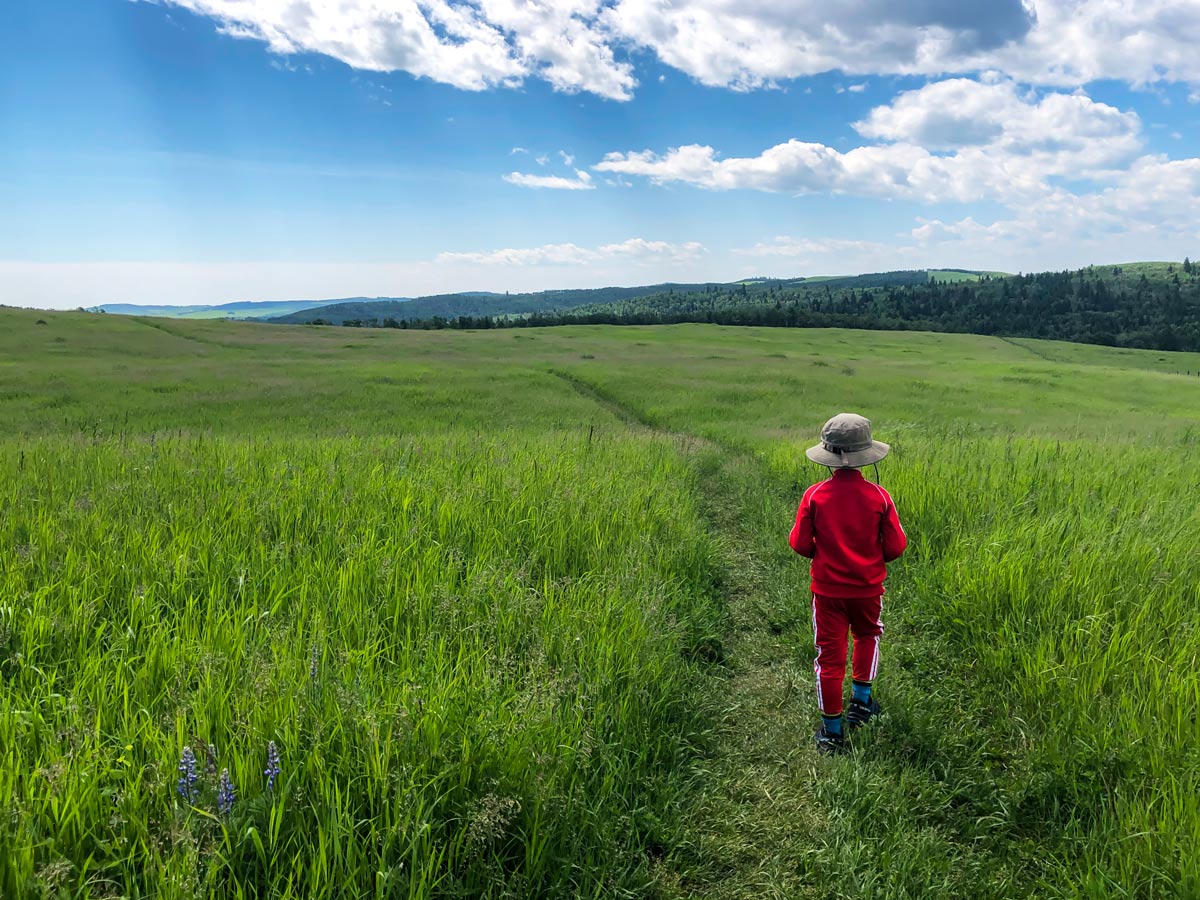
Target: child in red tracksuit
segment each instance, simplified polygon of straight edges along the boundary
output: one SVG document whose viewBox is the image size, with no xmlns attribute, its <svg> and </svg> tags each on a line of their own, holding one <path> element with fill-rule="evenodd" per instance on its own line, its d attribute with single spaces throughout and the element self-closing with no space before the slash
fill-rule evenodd
<svg viewBox="0 0 1200 900">
<path fill-rule="evenodd" d="M 795 552 L 812 559 L 813 627 L 817 654 L 814 664 L 822 723 L 816 735 L 818 751 L 828 755 L 844 749 L 842 713 L 848 632 L 853 635 L 852 695 L 845 718 L 851 728 L 863 725 L 882 710 L 871 692 L 879 661 L 879 642 L 883 632 L 881 613 L 886 565 L 904 552 L 907 540 L 890 494 L 880 486 L 866 480 L 858 469 L 881 461 L 891 449 L 887 444 L 872 440 L 869 419 L 844 412 L 827 421 L 821 432 L 821 443 L 805 451 L 809 459 L 832 469 L 832 477 L 810 487 L 803 495 L 788 542 Z"/>
</svg>

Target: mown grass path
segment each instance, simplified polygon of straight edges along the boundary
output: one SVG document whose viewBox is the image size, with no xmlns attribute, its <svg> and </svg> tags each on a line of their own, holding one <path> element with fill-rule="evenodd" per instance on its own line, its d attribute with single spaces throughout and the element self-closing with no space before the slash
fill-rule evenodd
<svg viewBox="0 0 1200 900">
<path fill-rule="evenodd" d="M 762 463 L 749 453 L 729 449 L 702 438 L 656 425 L 645 414 L 574 374 L 556 371 L 557 375 L 624 421 L 672 436 L 686 446 L 696 466 L 701 507 L 723 557 L 721 589 L 727 613 L 724 643 L 713 651 L 721 665 L 714 666 L 708 697 L 713 728 L 707 753 L 682 774 L 676 839 L 658 868 L 658 892 L 665 897 L 756 898 L 821 896 L 806 861 L 813 853 L 817 835 L 828 815 L 813 789 L 828 763 L 816 755 L 812 740 L 811 676 L 797 640 L 806 627 L 796 595 L 802 598 L 808 571 L 787 552 L 784 532 L 790 495 L 771 480 Z"/>
<path fill-rule="evenodd" d="M 696 764 L 691 793 L 700 802 L 684 813 L 680 838 L 663 895 L 723 898 L 789 898 L 818 895 L 807 863 L 828 814 L 813 789 L 827 761 L 817 758 L 812 743 L 811 679 L 798 637 L 804 626 L 795 602 L 780 603 L 781 591 L 803 590 L 796 573 L 807 569 L 784 556 L 768 539 L 784 544 L 780 526 L 770 530 L 774 507 L 749 504 L 757 493 L 747 489 L 763 480 L 762 465 L 748 455 L 708 447 L 698 455 L 704 511 L 721 547 L 724 597 L 728 611 L 723 670 L 715 674 L 711 697 L 714 729 L 710 755 Z"/>
</svg>

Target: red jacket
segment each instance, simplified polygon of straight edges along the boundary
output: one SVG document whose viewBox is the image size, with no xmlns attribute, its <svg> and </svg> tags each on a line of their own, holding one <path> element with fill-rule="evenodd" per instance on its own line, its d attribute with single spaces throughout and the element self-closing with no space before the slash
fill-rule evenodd
<svg viewBox="0 0 1200 900">
<path fill-rule="evenodd" d="M 813 594 L 838 598 L 867 598 L 882 595 L 886 571 L 885 563 L 898 558 L 906 548 L 907 540 L 891 497 L 881 486 L 867 481 L 857 469 L 837 469 L 831 478 L 813 485 L 803 495 L 788 542 L 794 551 L 813 560 L 811 570 Z"/>
</svg>

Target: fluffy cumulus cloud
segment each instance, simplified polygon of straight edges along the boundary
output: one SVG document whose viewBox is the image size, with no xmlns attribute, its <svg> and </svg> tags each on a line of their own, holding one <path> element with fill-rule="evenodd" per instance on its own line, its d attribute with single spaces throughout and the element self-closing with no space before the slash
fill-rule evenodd
<svg viewBox="0 0 1200 900">
<path fill-rule="evenodd" d="M 949 223 L 938 220 L 922 220 L 912 231 L 911 237 L 921 246 L 952 242 L 984 249 L 1003 247 L 1033 248 L 1082 242 L 1103 246 L 1143 237 L 1147 247 L 1164 238 L 1175 237 L 1200 244 L 1200 219 L 1194 214 L 1200 203 L 1200 158 L 1173 160 L 1150 156 L 1139 159 L 1126 171 L 1114 177 L 1111 184 L 1095 193 L 1077 194 L 1061 189 L 1050 191 L 1009 218 L 1002 217 L 987 225 L 968 217 Z"/>
<path fill-rule="evenodd" d="M 314 52 L 335 58 L 354 68 L 371 71 L 403 71 L 468 90 L 518 86 L 528 77 L 540 77 L 562 92 L 587 91 L 614 99 L 629 99 L 636 84 L 630 63 L 617 59 L 613 37 L 600 24 L 601 0 L 370 0 L 172 0 L 162 1 L 214 18 L 229 36 L 262 40 L 276 54 Z"/>
<path fill-rule="evenodd" d="M 1081 195 L 1059 187 L 989 222 L 968 216 L 956 220 L 918 219 L 915 227 L 890 242 L 784 236 L 733 252 L 741 257 L 786 261 L 785 270 L 845 272 L 948 265 L 1019 270 L 1060 267 L 1069 259 L 1078 264 L 1152 258 L 1179 258 L 1200 245 L 1200 219 L 1194 213 L 1200 206 L 1200 159 L 1171 160 L 1149 155 L 1136 161 L 1127 171 L 1117 174 L 1105 188 Z"/>
<path fill-rule="evenodd" d="M 866 138 L 916 144 L 931 150 L 958 150 L 968 147 L 990 147 L 1009 154 L 1039 156 L 1053 168 L 1071 167 L 1094 168 L 1129 161 L 1140 149 L 1138 114 L 1093 101 L 1081 92 L 1039 94 L 1020 91 L 1012 81 L 989 77 L 983 81 L 959 78 L 941 81 L 899 95 L 891 104 L 874 108 L 867 118 L 854 126 Z"/>
<path fill-rule="evenodd" d="M 585 91 L 616 100 L 629 100 L 638 84 L 631 59 L 638 51 L 651 51 L 664 63 L 708 85 L 750 89 L 821 72 L 942 75 L 995 69 L 1030 84 L 1076 86 L 1107 77 L 1141 85 L 1165 80 L 1200 83 L 1200 0 L 992 0 L 982 4 L 955 0 L 736 0 L 344 0 L 161 0 L 215 19 L 228 35 L 264 41 L 274 53 L 316 52 L 368 71 L 403 71 L 470 90 L 519 85 L 529 78 L 541 78 L 563 92 Z"/>
<path fill-rule="evenodd" d="M 899 262 L 943 246 L 957 258 L 987 259 L 989 254 L 1035 254 L 1051 246 L 1077 251 L 1090 246 L 1101 256 L 1162 255 L 1161 240 L 1200 243 L 1200 158 L 1173 159 L 1145 153 L 1139 116 L 1093 100 L 1083 93 L 1024 89 L 1009 79 L 991 74 L 980 80 L 952 78 L 900 94 L 889 104 L 877 107 L 853 126 L 869 144 L 844 151 L 822 144 L 793 140 L 767 148 L 756 156 L 723 158 L 709 145 L 610 153 L 594 169 L 624 177 L 641 177 L 657 184 L 679 183 L 711 190 L 751 190 L 797 194 L 838 193 L 881 199 L 904 199 L 927 203 L 993 201 L 1011 209 L 988 224 L 970 216 L 958 220 L 920 219 L 903 242 L 888 245 L 854 240 L 818 239 L 786 236 L 735 251 L 742 255 L 817 265 L 826 259 L 870 261 L 882 255 Z"/>
<path fill-rule="evenodd" d="M 815 0 L 692 0 L 619 0 L 606 16 L 615 31 L 653 50 L 661 60 L 706 84 L 752 88 L 790 78 L 833 70 L 855 73 L 888 72 L 931 72 L 961 69 L 962 61 L 1009 42 L 1023 40 L 1035 24 L 1035 16 L 1018 0 L 997 0 L 984 4 L 963 3 L 958 0 L 846 0 L 834 4 Z"/>
<path fill-rule="evenodd" d="M 619 0 L 609 15 L 617 32 L 651 49 L 665 62 L 707 84 L 751 87 L 834 69 L 857 75 L 873 73 L 935 75 L 997 69 L 1031 83 L 1072 87 L 1105 77 L 1142 84 L 1166 80 L 1200 82 L 1200 55 L 1194 51 L 1200 38 L 1200 4 L 1195 0 L 998 0 L 972 4 L 957 0 L 854 0 L 833 4 L 809 0 Z"/>
<path fill-rule="evenodd" d="M 583 266 L 616 261 L 646 264 L 659 263 L 684 263 L 696 260 L 706 252 L 705 246 L 697 242 L 674 243 L 633 238 L 623 242 L 603 245 L 593 248 L 582 247 L 572 243 L 551 244 L 530 248 L 509 248 L 485 252 L 445 252 L 436 257 L 439 263 L 463 263 L 494 266 Z"/>
<path fill-rule="evenodd" d="M 1010 203 L 1044 194 L 1053 178 L 1098 179 L 1129 165 L 1141 150 L 1141 122 L 1135 113 L 1122 111 L 1079 94 L 1022 92 L 1013 81 L 994 78 L 988 81 L 950 79 L 901 94 L 891 104 L 877 108 L 854 127 L 865 137 L 880 141 L 843 152 L 827 145 L 793 140 L 766 149 L 756 157 L 721 158 L 711 146 L 687 145 L 660 153 L 651 150 L 610 153 L 594 168 L 602 172 L 644 177 L 656 183 L 680 182 L 715 190 L 744 189 L 801 194 L 828 192 L 879 198 L 903 198 L 927 202 L 995 200 Z"/>
<path fill-rule="evenodd" d="M 1200 0 L 1034 0 L 1032 5 L 1039 23 L 1022 42 L 1006 45 L 980 61 L 1026 81 L 1066 86 L 1080 85 L 1099 79 L 1119 79 L 1139 86 L 1166 80 L 1200 83 Z"/>
</svg>

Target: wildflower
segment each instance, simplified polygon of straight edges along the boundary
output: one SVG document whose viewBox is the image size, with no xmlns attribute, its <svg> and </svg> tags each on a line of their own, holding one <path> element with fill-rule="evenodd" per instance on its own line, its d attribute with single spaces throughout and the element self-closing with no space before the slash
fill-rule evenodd
<svg viewBox="0 0 1200 900">
<path fill-rule="evenodd" d="M 234 787 L 227 768 L 223 768 L 221 772 L 217 798 L 218 810 L 223 815 L 228 815 L 232 810 L 236 797 Z"/>
<path fill-rule="evenodd" d="M 311 679 L 315 681 L 318 675 L 319 655 L 318 649 L 315 645 L 311 648 L 309 674 Z"/>
<path fill-rule="evenodd" d="M 215 775 L 217 772 L 217 752 L 214 744 L 208 742 L 207 746 L 206 763 L 206 770 L 208 774 Z"/>
<path fill-rule="evenodd" d="M 177 784 L 177 791 L 180 797 L 190 803 L 194 799 L 196 791 L 196 784 L 198 777 L 196 770 L 196 759 L 191 747 L 185 747 L 182 752 L 180 762 L 177 768 L 180 774 Z"/>
<path fill-rule="evenodd" d="M 267 766 L 264 772 L 267 778 L 267 784 L 268 790 L 273 790 L 276 778 L 281 772 L 279 755 L 274 740 L 268 743 L 267 754 Z"/>
</svg>

